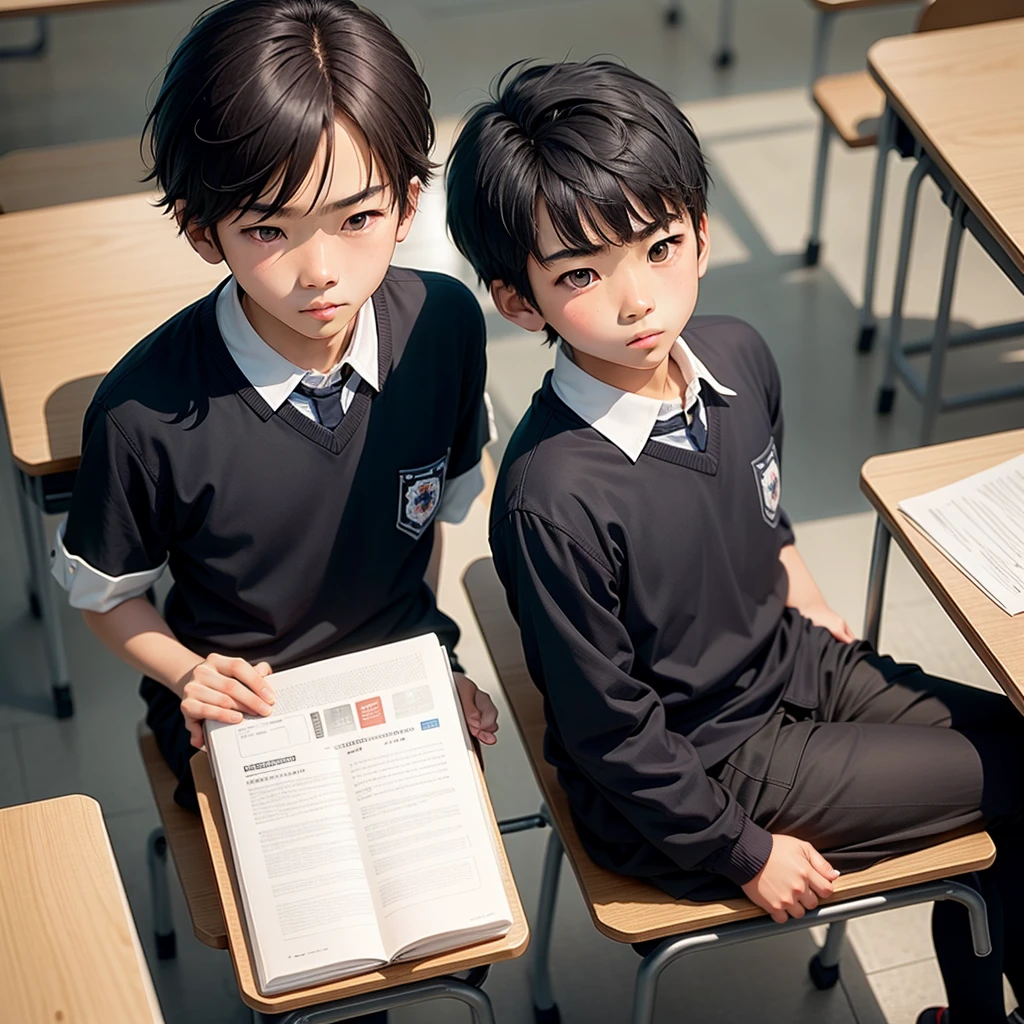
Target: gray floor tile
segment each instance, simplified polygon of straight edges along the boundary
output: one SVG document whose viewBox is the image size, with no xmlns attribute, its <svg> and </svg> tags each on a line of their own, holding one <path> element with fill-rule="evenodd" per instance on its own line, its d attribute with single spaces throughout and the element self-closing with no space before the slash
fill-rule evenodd
<svg viewBox="0 0 1024 1024">
<path fill-rule="evenodd" d="M 12 729 L 1 729 L 0 734 L 0 806 L 8 806 L 25 802 L 29 799 L 22 767 L 20 760 L 17 733 Z"/>
</svg>

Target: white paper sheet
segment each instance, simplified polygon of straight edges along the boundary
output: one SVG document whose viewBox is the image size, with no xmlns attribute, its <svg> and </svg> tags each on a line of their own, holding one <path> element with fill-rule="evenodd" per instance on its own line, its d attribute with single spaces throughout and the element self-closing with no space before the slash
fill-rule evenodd
<svg viewBox="0 0 1024 1024">
<path fill-rule="evenodd" d="M 952 561 L 1011 616 L 1024 612 L 1024 459 L 1023 455 L 939 489 L 901 502 L 899 507 Z"/>
</svg>

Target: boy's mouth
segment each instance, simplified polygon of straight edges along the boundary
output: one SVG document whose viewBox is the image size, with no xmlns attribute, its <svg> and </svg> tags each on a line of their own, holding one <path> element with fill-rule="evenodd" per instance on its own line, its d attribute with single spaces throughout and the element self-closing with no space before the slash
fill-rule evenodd
<svg viewBox="0 0 1024 1024">
<path fill-rule="evenodd" d="M 317 304 L 301 310 L 301 312 L 312 317 L 312 318 L 324 321 L 328 321 L 334 318 L 341 306 L 334 304 Z"/>
<path fill-rule="evenodd" d="M 654 348 L 663 332 L 658 330 L 643 332 L 637 335 L 627 343 L 627 347 L 644 349 Z"/>
</svg>

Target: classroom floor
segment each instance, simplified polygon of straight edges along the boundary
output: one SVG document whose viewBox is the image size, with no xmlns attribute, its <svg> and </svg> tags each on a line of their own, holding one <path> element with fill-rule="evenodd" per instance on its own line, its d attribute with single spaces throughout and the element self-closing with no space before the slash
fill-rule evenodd
<svg viewBox="0 0 1024 1024">
<path fill-rule="evenodd" d="M 716 185 L 711 198 L 712 268 L 703 283 L 698 311 L 743 315 L 766 336 L 781 367 L 787 425 L 784 503 L 797 522 L 800 546 L 833 605 L 856 626 L 862 613 L 872 522 L 857 488 L 858 467 L 870 454 L 914 445 L 920 408 L 902 391 L 892 416 L 880 421 L 873 412 L 881 355 L 859 356 L 854 352 L 873 152 L 833 149 L 829 178 L 822 265 L 810 270 L 801 267 L 818 122 L 805 90 L 813 19 L 805 0 L 742 0 L 737 5 L 736 66 L 724 72 L 711 68 L 716 8 L 714 0 L 689 0 L 682 26 L 668 30 L 654 1 L 631 5 L 603 0 L 430 0 L 382 0 L 374 5 L 419 55 L 445 134 L 495 73 L 516 58 L 613 53 L 678 96 L 708 150 Z M 100 800 L 168 1023 L 211 1024 L 246 1021 L 227 956 L 195 942 L 176 892 L 179 959 L 165 965 L 154 958 L 143 841 L 156 819 L 133 736 L 141 710 L 134 674 L 105 652 L 68 609 L 63 618 L 78 707 L 74 719 L 58 723 L 48 715 L 41 627 L 28 614 L 19 582 L 23 570 L 10 476 L 0 479 L 0 574 L 10 582 L 0 592 L 0 805 L 82 791 Z M 840 986 L 828 993 L 814 991 L 804 971 L 815 938 L 805 933 L 704 955 L 670 968 L 660 988 L 657 1020 L 910 1024 L 923 1006 L 943 1000 L 924 909 L 869 918 L 852 926 Z M 0 149 L 137 134 L 144 116 L 146 92 L 204 0 L 161 0 L 52 18 L 52 47 L 44 60 L 0 62 Z M 553 953 L 555 987 L 566 1024 L 626 1020 L 637 956 L 593 930 L 570 875 L 564 872 Z M 903 560 L 895 557 L 882 634 L 883 648 L 937 672 L 992 687 L 985 671 Z M 489 312 L 491 389 L 502 434 L 506 438 L 552 358 L 549 350 Z M 959 323 L 980 326 L 1024 317 L 1024 302 L 971 240 L 966 241 L 953 314 Z M 925 336 L 934 310 L 947 214 L 933 188 L 924 187 L 907 302 L 909 336 Z M 486 551 L 484 509 L 478 505 L 465 525 L 450 532 L 440 599 L 467 627 L 461 656 L 476 679 L 494 692 L 492 672 L 457 585 L 461 568 Z M 539 799 L 507 712 L 499 745 L 488 753 L 488 776 L 498 816 L 528 813 Z M 1024 341 L 1011 341 L 953 353 L 946 380 L 956 390 L 1024 376 Z M 899 7 L 848 15 L 838 24 L 830 68 L 855 69 L 873 39 L 909 30 L 913 10 Z M 444 235 L 442 199 L 436 190 L 428 195 L 413 233 L 397 261 L 469 276 Z M 936 441 L 1024 426 L 1024 402 L 942 414 Z M 496 966 L 487 983 L 500 1023 L 528 1024 L 527 959 Z M 892 163 L 879 276 L 879 313 L 884 315 L 891 289 L 896 229 L 908 167 Z M 544 835 L 524 832 L 507 838 L 510 859 L 528 913 L 535 908 Z M 396 1024 L 465 1019 L 465 1011 L 438 1002 L 394 1012 Z M 29 23 L 0 22 L 0 47 L 29 37 Z"/>
</svg>

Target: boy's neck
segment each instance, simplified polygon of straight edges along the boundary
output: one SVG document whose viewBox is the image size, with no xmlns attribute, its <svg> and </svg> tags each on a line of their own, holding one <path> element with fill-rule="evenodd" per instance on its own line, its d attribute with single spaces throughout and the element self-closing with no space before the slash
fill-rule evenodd
<svg viewBox="0 0 1024 1024">
<path fill-rule="evenodd" d="M 243 294 L 241 300 L 242 309 L 251 326 L 263 341 L 280 355 L 297 367 L 322 373 L 328 372 L 340 363 L 350 345 L 358 315 L 358 309 L 344 328 L 332 336 L 320 339 L 309 338 L 293 330 L 269 314 L 251 299 L 247 294 Z"/>
<path fill-rule="evenodd" d="M 594 378 L 623 391 L 662 401 L 668 401 L 679 398 L 684 394 L 689 383 L 689 370 L 685 370 L 669 354 L 654 368 L 634 368 L 607 361 L 567 346 L 569 355 L 579 368 Z"/>
</svg>

